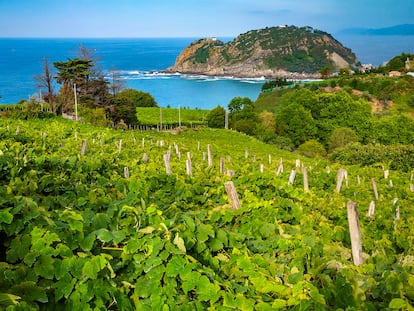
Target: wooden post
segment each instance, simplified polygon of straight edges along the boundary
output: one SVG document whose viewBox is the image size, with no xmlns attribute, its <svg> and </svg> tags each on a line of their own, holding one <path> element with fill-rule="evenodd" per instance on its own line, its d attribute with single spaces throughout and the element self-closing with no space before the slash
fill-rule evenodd
<svg viewBox="0 0 414 311">
<path fill-rule="evenodd" d="M 130 177 L 129 172 L 129 168 L 128 167 L 124 167 L 124 177 L 128 179 Z"/>
<path fill-rule="evenodd" d="M 346 170 L 342 169 L 339 169 L 337 176 L 337 181 L 336 192 L 339 193 L 340 193 L 341 188 L 342 186 L 343 180 L 347 173 Z"/>
<path fill-rule="evenodd" d="M 224 174 L 225 172 L 225 160 L 222 156 L 220 159 L 220 174 Z"/>
<path fill-rule="evenodd" d="M 75 114 L 75 120 L 78 121 L 78 109 L 77 96 L 77 92 L 76 83 L 74 83 L 74 98 Z"/>
<path fill-rule="evenodd" d="M 120 155 L 122 150 L 122 139 L 120 139 L 118 146 L 118 155 Z"/>
<path fill-rule="evenodd" d="M 367 216 L 370 217 L 372 217 L 374 215 L 375 211 L 375 201 L 371 201 L 369 207 Z"/>
<path fill-rule="evenodd" d="M 170 165 L 170 158 L 168 153 L 167 153 L 163 156 L 164 158 L 164 162 L 166 170 L 166 174 L 171 175 L 172 173 Z"/>
<path fill-rule="evenodd" d="M 295 178 L 296 174 L 296 170 L 294 168 L 291 172 L 290 177 L 289 175 L 288 185 L 293 185 Z"/>
<path fill-rule="evenodd" d="M 349 228 L 351 240 L 352 251 L 353 261 L 356 266 L 363 264 L 362 251 L 362 247 L 360 227 L 359 219 L 358 214 L 357 205 L 355 202 L 349 201 L 347 204 L 347 209 Z"/>
<path fill-rule="evenodd" d="M 160 108 L 160 131 L 162 131 L 163 123 L 163 121 L 162 118 L 163 120 L 162 115 L 162 108 Z"/>
<path fill-rule="evenodd" d="M 225 111 L 225 129 L 228 129 L 229 128 L 228 124 L 229 126 L 229 118 L 228 120 L 229 114 L 227 108 Z"/>
<path fill-rule="evenodd" d="M 147 163 L 149 158 L 148 159 L 148 155 L 149 154 L 145 153 L 144 152 L 142 160 L 144 164 L 145 163 L 146 164 Z"/>
<path fill-rule="evenodd" d="M 16 129 L 15 135 L 18 135 L 20 131 L 20 127 L 18 125 Z"/>
<path fill-rule="evenodd" d="M 373 189 L 376 200 L 380 199 L 379 198 L 377 187 L 376 182 L 374 178 L 372 178 L 371 182 L 372 180 L 372 183 Z"/>
<path fill-rule="evenodd" d="M 240 203 L 235 187 L 233 182 L 231 181 L 227 181 L 229 182 L 225 182 L 224 184 L 226 191 L 227 195 L 229 198 L 232 208 L 233 209 L 239 209 L 240 207 Z"/>
<path fill-rule="evenodd" d="M 145 138 L 142 138 L 142 142 L 141 143 L 143 149 L 145 145 Z"/>
<path fill-rule="evenodd" d="M 81 152 L 82 157 L 85 153 L 86 147 L 86 139 L 84 139 L 82 140 L 81 151 Z"/>
<path fill-rule="evenodd" d="M 384 170 L 384 179 L 388 179 L 389 177 L 389 170 Z"/>
<path fill-rule="evenodd" d="M 277 177 L 278 176 L 282 173 L 283 173 L 283 160 L 284 159 L 280 158 L 280 163 L 278 168 L 276 172 Z"/>
<path fill-rule="evenodd" d="M 307 192 L 309 191 L 309 186 L 308 179 L 307 170 L 305 166 L 303 166 L 302 169 L 303 175 L 304 191 Z"/>
<path fill-rule="evenodd" d="M 249 152 L 247 147 L 245 150 L 245 158 L 247 159 L 249 155 Z"/>
<path fill-rule="evenodd" d="M 264 173 L 264 164 L 260 164 L 260 173 Z"/>
<path fill-rule="evenodd" d="M 207 145 L 207 149 L 208 165 L 209 167 L 213 166 L 212 156 L 211 152 L 211 148 L 210 144 Z"/>
<path fill-rule="evenodd" d="M 186 162 L 186 171 L 187 175 L 192 176 L 192 166 L 191 159 L 187 159 Z"/>
<path fill-rule="evenodd" d="M 298 159 L 296 159 L 296 168 L 300 168 L 301 164 L 300 160 Z"/>
<path fill-rule="evenodd" d="M 270 153 L 268 156 L 268 162 L 270 166 L 272 163 L 272 157 Z"/>
</svg>

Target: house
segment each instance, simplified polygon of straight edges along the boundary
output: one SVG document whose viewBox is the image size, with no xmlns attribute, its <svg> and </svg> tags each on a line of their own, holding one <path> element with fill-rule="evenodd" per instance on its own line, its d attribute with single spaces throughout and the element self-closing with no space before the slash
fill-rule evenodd
<svg viewBox="0 0 414 311">
<path fill-rule="evenodd" d="M 403 74 L 399 71 L 390 71 L 388 74 L 389 77 L 398 77 L 402 75 Z"/>
</svg>

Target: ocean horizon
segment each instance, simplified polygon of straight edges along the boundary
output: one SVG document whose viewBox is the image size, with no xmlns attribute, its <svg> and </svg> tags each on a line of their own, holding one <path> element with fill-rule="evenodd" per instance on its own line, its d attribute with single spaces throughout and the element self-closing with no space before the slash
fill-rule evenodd
<svg viewBox="0 0 414 311">
<path fill-rule="evenodd" d="M 44 58 L 48 58 L 51 64 L 56 61 L 61 61 L 78 56 L 80 45 L 92 51 L 97 60 L 98 65 L 108 77 L 115 71 L 125 82 L 125 87 L 133 88 L 150 93 L 161 107 L 184 107 L 206 109 L 211 109 L 219 105 L 225 107 L 235 96 L 248 97 L 254 101 L 258 96 L 265 79 L 240 79 L 234 77 L 163 73 L 163 71 L 174 64 L 176 58 L 183 49 L 193 41 L 200 38 L 190 38 L 0 38 L 0 104 L 13 104 L 39 93 L 34 76 L 42 73 Z M 351 49 L 357 56 L 361 63 L 368 63 L 377 66 L 402 53 L 414 53 L 414 36 L 379 36 L 339 35 L 334 37 L 345 46 Z M 234 38 L 218 38 L 226 42 Z"/>
</svg>

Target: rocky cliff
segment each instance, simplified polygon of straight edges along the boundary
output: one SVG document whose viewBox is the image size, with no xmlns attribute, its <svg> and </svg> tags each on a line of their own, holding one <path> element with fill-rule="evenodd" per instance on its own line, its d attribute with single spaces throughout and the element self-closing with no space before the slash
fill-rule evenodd
<svg viewBox="0 0 414 311">
<path fill-rule="evenodd" d="M 209 75 L 220 75 L 240 77 L 262 77 L 273 78 L 277 77 L 294 78 L 319 78 L 319 71 L 323 68 L 329 68 L 334 71 L 346 67 L 355 68 L 359 66 L 359 61 L 353 52 L 344 46 L 329 34 L 309 27 L 280 26 L 257 30 L 253 30 L 238 36 L 232 41 L 225 43 L 214 38 L 203 39 L 193 42 L 181 52 L 173 66 L 167 69 L 168 72 L 191 73 Z"/>
</svg>

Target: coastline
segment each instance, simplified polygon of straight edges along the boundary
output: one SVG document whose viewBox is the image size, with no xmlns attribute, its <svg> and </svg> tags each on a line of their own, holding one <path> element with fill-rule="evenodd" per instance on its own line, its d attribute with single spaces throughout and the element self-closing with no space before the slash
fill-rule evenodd
<svg viewBox="0 0 414 311">
<path fill-rule="evenodd" d="M 290 72 L 279 70 L 276 72 L 268 70 L 264 71 L 258 71 L 256 70 L 254 74 L 248 74 L 238 71 L 233 72 L 228 70 L 224 73 L 224 70 L 199 71 L 191 70 L 186 70 L 182 71 L 178 70 L 175 70 L 171 67 L 164 70 L 158 72 L 168 74 L 191 75 L 197 75 L 209 77 L 231 78 L 236 79 L 246 79 L 269 80 L 281 78 L 291 80 L 311 80 L 320 79 L 321 75 L 318 73 L 308 73 Z"/>
</svg>

